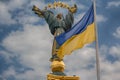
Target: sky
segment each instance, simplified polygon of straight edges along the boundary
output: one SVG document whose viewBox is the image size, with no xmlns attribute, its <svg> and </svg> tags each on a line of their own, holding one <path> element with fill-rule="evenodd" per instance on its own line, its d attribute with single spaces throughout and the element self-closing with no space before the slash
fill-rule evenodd
<svg viewBox="0 0 120 80">
<path fill-rule="evenodd" d="M 51 56 L 51 51 L 53 39 L 53 37 L 49 30 L 48 26 L 44 19 L 45 18 L 41 18 L 34 14 L 32 10 L 33 5 L 35 5 L 42 9 L 49 3 L 53 3 L 55 1 L 53 0 L 0 0 L 0 80 L 46 80 L 46 78 L 47 74 L 51 73 L 50 66 L 51 62 L 49 60 Z M 100 68 L 101 80 L 119 80 L 120 78 L 120 24 L 120 0 L 96 0 L 96 10 L 97 16 L 96 14 L 98 33 L 99 52 L 100 64 Z M 95 43 L 91 43 L 93 44 L 88 44 L 86 45 L 82 48 L 78 50 L 75 50 L 71 55 L 67 55 L 64 57 L 64 61 L 66 65 L 65 73 L 70 76 L 75 75 L 79 76 L 82 80 L 97 80 L 96 77 L 96 68 L 95 49 Z M 77 4 L 78 8 L 78 10 L 74 15 L 74 20 L 75 20 L 73 25 L 78 21 L 79 21 L 84 14 L 89 8 L 91 4 L 91 0 L 61 0 L 61 1 L 66 3 L 72 6 L 72 5 Z M 64 9 L 58 8 L 58 9 L 53 12 L 57 13 L 61 12 L 65 15 L 67 11 Z"/>
</svg>

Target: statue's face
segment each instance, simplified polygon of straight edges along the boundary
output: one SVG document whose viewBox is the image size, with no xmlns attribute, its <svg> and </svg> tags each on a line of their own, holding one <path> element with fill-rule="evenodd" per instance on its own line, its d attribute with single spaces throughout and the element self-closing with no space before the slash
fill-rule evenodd
<svg viewBox="0 0 120 80">
<path fill-rule="evenodd" d="M 58 19 L 62 19 L 62 14 L 60 13 L 56 16 Z"/>
</svg>

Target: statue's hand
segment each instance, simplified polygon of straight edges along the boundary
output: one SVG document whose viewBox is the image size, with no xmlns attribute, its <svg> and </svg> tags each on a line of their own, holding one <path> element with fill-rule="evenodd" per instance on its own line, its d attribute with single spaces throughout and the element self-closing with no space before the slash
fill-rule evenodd
<svg viewBox="0 0 120 80">
<path fill-rule="evenodd" d="M 33 12 L 34 10 L 35 14 L 36 14 L 41 17 L 43 17 L 43 13 L 39 8 L 34 5 L 32 9 Z"/>
<path fill-rule="evenodd" d="M 77 5 L 75 3 L 74 6 L 70 8 L 69 9 L 70 12 L 72 13 L 76 13 L 77 9 Z"/>
<path fill-rule="evenodd" d="M 33 6 L 32 11 L 36 11 L 41 10 L 39 8 L 34 5 Z"/>
</svg>

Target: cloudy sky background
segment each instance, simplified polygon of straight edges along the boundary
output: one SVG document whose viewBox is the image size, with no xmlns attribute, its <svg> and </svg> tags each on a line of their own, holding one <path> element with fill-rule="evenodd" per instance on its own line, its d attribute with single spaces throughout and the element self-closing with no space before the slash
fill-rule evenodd
<svg viewBox="0 0 120 80">
<path fill-rule="evenodd" d="M 50 33 L 48 26 L 44 20 L 44 19 L 40 18 L 32 12 L 32 6 L 35 5 L 39 7 L 41 9 L 43 9 L 46 4 L 51 3 L 55 0 L 0 0 L 0 80 L 44 80 L 46 79 L 46 75 L 51 72 L 50 69 L 50 64 L 49 59 L 51 56 L 51 49 L 52 45 L 53 37 Z M 120 78 L 120 25 L 120 1 L 118 0 L 97 0 L 97 23 L 98 31 L 99 45 L 99 49 L 101 73 L 101 80 L 119 80 Z M 80 76 L 81 80 L 96 80 L 95 49 L 95 44 L 93 43 L 94 44 L 87 45 L 81 49 L 74 51 L 72 55 L 66 56 L 65 57 L 64 62 L 65 60 L 66 68 L 65 73 L 69 75 L 75 75 Z M 74 25 L 81 18 L 91 5 L 91 0 L 61 0 L 64 2 L 69 4 L 70 5 L 77 4 L 78 8 L 78 12 L 74 15 L 75 19 Z M 66 14 L 67 11 L 59 8 L 59 9 L 54 12 L 58 13 L 59 11 L 65 14 Z"/>
</svg>

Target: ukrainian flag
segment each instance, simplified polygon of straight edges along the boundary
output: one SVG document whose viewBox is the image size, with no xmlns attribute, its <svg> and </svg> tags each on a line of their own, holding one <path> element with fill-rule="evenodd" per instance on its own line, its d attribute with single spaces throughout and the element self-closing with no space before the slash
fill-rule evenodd
<svg viewBox="0 0 120 80">
<path fill-rule="evenodd" d="M 59 45 L 61 45 L 61 46 L 58 51 L 57 56 L 58 54 L 58 57 L 62 59 L 64 56 L 64 55 L 69 54 L 73 53 L 71 52 L 77 49 L 82 48 L 85 44 L 93 42 L 95 39 L 95 32 L 94 17 L 94 12 L 93 3 L 92 5 L 86 13 L 82 18 L 81 20 L 76 23 L 78 24 L 76 24 L 68 31 L 58 36 L 56 36 L 56 40 Z"/>
</svg>

